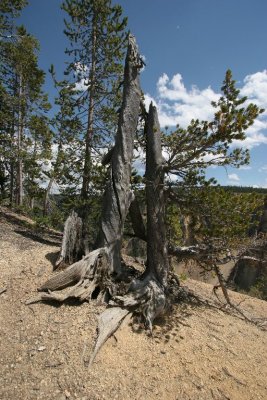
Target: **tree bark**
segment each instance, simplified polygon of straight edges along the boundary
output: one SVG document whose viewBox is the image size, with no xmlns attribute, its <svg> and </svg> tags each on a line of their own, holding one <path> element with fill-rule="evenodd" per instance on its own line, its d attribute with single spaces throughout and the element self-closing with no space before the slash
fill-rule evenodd
<svg viewBox="0 0 267 400">
<path fill-rule="evenodd" d="M 155 318 L 166 310 L 168 302 L 167 299 L 167 291 L 169 267 L 165 233 L 164 186 L 164 161 L 162 156 L 160 127 L 156 108 L 151 103 L 145 129 L 147 149 L 146 157 L 146 191 L 147 213 L 147 269 L 141 278 L 137 280 L 133 280 L 126 295 L 113 297 L 115 303 L 127 308 L 132 308 L 143 315 L 147 327 L 152 334 L 152 325 Z"/>
<path fill-rule="evenodd" d="M 12 160 L 10 167 L 10 203 L 11 207 L 13 207 L 14 201 L 14 163 Z"/>
<path fill-rule="evenodd" d="M 112 153 L 111 162 L 110 180 L 106 189 L 104 196 L 101 223 L 97 243 L 98 247 L 108 246 L 110 253 L 110 272 L 119 274 L 121 267 L 120 263 L 121 257 L 121 242 L 124 224 L 129 207 L 133 197 L 130 187 L 130 182 L 134 143 L 134 139 L 136 132 L 138 120 L 141 96 L 141 91 L 139 79 L 140 60 L 136 43 L 134 37 L 130 35 L 128 48 L 125 65 L 124 76 L 123 101 L 120 113 L 118 127 L 114 149 Z"/>
<path fill-rule="evenodd" d="M 151 104 L 149 110 L 147 123 L 146 142 L 147 149 L 146 152 L 146 192 L 147 214 L 147 261 L 149 274 L 152 274 L 163 287 L 167 287 L 167 281 L 169 268 L 167 247 L 166 243 L 165 222 L 165 210 L 164 187 L 164 160 L 162 155 L 161 142 L 161 134 L 156 107 Z"/>
<path fill-rule="evenodd" d="M 45 192 L 44 205 L 43 212 L 43 216 L 47 216 L 48 214 L 49 203 L 50 197 L 50 192 L 52 188 L 53 184 L 55 180 L 54 176 L 51 176 L 50 180 L 49 181 L 48 185 Z"/>
<path fill-rule="evenodd" d="M 23 126 L 22 109 L 22 105 L 21 103 L 23 91 L 22 84 L 22 77 L 20 73 L 19 80 L 19 102 L 18 119 L 18 123 L 17 144 L 17 152 L 18 156 L 17 163 L 17 189 L 16 204 L 20 206 L 23 204 L 23 169 L 21 152 L 22 144 Z"/>
<path fill-rule="evenodd" d="M 64 227 L 64 231 L 62 243 L 60 253 L 58 259 L 56 263 L 56 268 L 63 262 L 68 265 L 72 264 L 72 263 L 77 261 L 81 258 L 83 253 L 82 248 L 83 250 L 82 243 L 82 224 L 83 224 L 82 220 L 74 210 L 66 221 Z"/>
<path fill-rule="evenodd" d="M 90 86 L 88 90 L 89 92 L 89 105 L 87 121 L 87 128 L 85 140 L 85 153 L 83 174 L 81 194 L 81 198 L 85 201 L 79 213 L 83 221 L 83 246 L 86 254 L 88 254 L 90 250 L 89 247 L 89 226 L 88 217 L 90 210 L 87 202 L 89 193 L 89 187 L 91 179 L 91 154 L 92 146 L 93 128 L 94 116 L 95 100 L 94 98 L 95 94 L 95 89 L 96 57 L 96 19 L 94 15 L 93 19 L 93 23 L 91 40 L 92 44 L 92 60 L 90 68 Z M 93 12 L 96 13 L 95 9 Z"/>
<path fill-rule="evenodd" d="M 147 240 L 146 230 L 143 219 L 138 200 L 134 198 L 130 205 L 129 212 L 133 230 L 136 237 L 145 241 Z"/>
</svg>

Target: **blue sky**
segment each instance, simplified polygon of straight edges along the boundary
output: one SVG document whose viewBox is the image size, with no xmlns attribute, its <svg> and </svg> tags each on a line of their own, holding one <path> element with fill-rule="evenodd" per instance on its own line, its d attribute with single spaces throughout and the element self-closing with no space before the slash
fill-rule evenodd
<svg viewBox="0 0 267 400">
<path fill-rule="evenodd" d="M 226 69 L 230 68 L 242 94 L 247 95 L 250 100 L 267 109 L 267 26 L 266 22 L 267 0 L 118 0 L 128 18 L 129 27 L 136 37 L 141 54 L 145 56 L 147 66 L 141 76 L 142 87 L 148 101 L 153 100 L 158 107 L 160 120 L 162 127 L 179 123 L 184 126 L 193 118 L 205 119 L 211 117 L 210 101 L 217 98 Z M 61 0 L 30 0 L 20 19 L 27 29 L 39 39 L 41 47 L 40 65 L 46 72 L 52 62 L 54 64 L 59 77 L 62 75 L 67 57 L 64 53 L 67 43 L 63 33 L 63 22 L 64 14 L 60 9 Z M 248 132 L 248 138 L 244 143 L 236 145 L 251 148 L 251 165 L 245 169 L 213 168 L 209 170 L 208 175 L 216 177 L 221 184 L 231 184 L 267 187 L 267 111 Z M 54 93 L 49 76 L 45 87 L 52 99 Z"/>
</svg>

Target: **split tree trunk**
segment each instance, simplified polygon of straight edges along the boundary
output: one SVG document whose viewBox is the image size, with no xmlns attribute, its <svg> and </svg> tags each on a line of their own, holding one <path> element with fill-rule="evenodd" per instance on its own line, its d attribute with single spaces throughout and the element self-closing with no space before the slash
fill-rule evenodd
<svg viewBox="0 0 267 400">
<path fill-rule="evenodd" d="M 110 179 L 104 195 L 102 215 L 99 235 L 97 242 L 97 246 L 101 247 L 105 246 L 109 248 L 110 254 L 110 272 L 119 274 L 121 269 L 121 243 L 124 224 L 133 195 L 130 189 L 130 182 L 132 166 L 134 139 L 137 128 L 141 96 L 141 91 L 139 79 L 139 74 L 140 64 L 137 46 L 134 37 L 130 35 L 129 42 L 124 71 L 124 79 L 123 100 L 119 118 L 118 129 L 114 149 L 112 153 Z"/>
<path fill-rule="evenodd" d="M 154 318 L 166 310 L 167 304 L 167 284 L 169 267 L 165 234 L 164 195 L 164 174 L 160 128 L 156 109 L 151 103 L 147 123 L 147 165 L 146 178 L 147 184 L 146 193 L 148 216 L 147 241 L 148 257 L 148 265 L 146 274 L 139 279 L 132 280 L 126 295 L 116 295 L 117 292 L 122 294 L 121 288 L 111 276 L 115 274 L 121 276 L 121 243 L 124 224 L 129 207 L 133 196 L 130 189 L 131 168 L 133 153 L 134 136 L 136 131 L 138 120 L 141 92 L 139 81 L 139 70 L 142 65 L 134 38 L 130 36 L 125 66 L 123 99 L 115 145 L 111 160 L 111 178 L 106 190 L 104 198 L 102 217 L 98 242 L 99 247 L 81 260 L 70 266 L 64 271 L 57 274 L 43 284 L 40 289 L 42 293 L 36 298 L 29 300 L 27 304 L 41 300 L 52 300 L 63 301 L 70 297 L 74 297 L 83 300 L 89 300 L 93 297 L 117 307 L 107 309 L 100 317 L 97 341 L 89 362 L 91 364 L 97 352 L 108 337 L 115 332 L 123 318 L 134 309 L 143 315 L 147 326 L 151 331 Z M 62 292 L 68 286 L 72 287 Z"/>
<path fill-rule="evenodd" d="M 123 102 L 119 119 L 118 128 L 115 145 L 111 161 L 111 177 L 105 193 L 98 245 L 98 249 L 50 279 L 41 287 L 41 291 L 47 291 L 51 293 L 41 295 L 29 302 L 45 299 L 51 299 L 63 301 L 68 297 L 76 297 L 82 300 L 89 299 L 98 287 L 98 298 L 104 299 L 114 285 L 111 280 L 111 276 L 115 271 L 118 275 L 121 269 L 120 258 L 121 240 L 125 220 L 132 197 L 130 188 L 131 166 L 133 155 L 133 142 L 137 127 L 141 94 L 139 79 L 140 59 L 134 37 L 130 35 L 125 65 L 124 79 Z M 73 225 L 76 216 L 73 214 L 65 228 L 60 259 L 66 262 L 76 247 L 77 230 L 81 228 Z M 66 295 L 55 291 L 76 284 Z M 106 261 L 104 263 L 99 261 L 100 258 Z"/>
<path fill-rule="evenodd" d="M 128 292 L 125 296 L 117 296 L 113 298 L 116 303 L 125 307 L 134 309 L 143 315 L 147 327 L 152 333 L 152 325 L 155 318 L 166 310 L 167 306 L 167 284 L 169 268 L 166 242 L 165 227 L 164 181 L 164 160 L 162 156 L 161 143 L 161 134 L 156 107 L 151 104 L 150 107 L 146 125 L 146 142 L 147 146 L 146 161 L 146 191 L 147 213 L 147 268 L 140 280 L 133 280 Z"/>
<path fill-rule="evenodd" d="M 149 273 L 157 280 L 159 284 L 166 288 L 169 268 L 167 247 L 166 243 L 165 220 L 164 178 L 164 160 L 162 155 L 161 142 L 161 134 L 156 107 L 151 104 L 149 111 L 147 123 L 146 144 L 147 148 L 146 153 L 146 192 L 147 214 L 147 255 L 148 269 Z"/>
<path fill-rule="evenodd" d="M 136 197 L 135 197 L 130 206 L 129 210 L 129 214 L 131 221 L 132 226 L 134 233 L 135 236 L 145 241 L 147 240 L 146 230 L 143 219 L 139 203 Z"/>
<path fill-rule="evenodd" d="M 164 177 L 163 160 L 161 148 L 161 136 L 156 107 L 151 104 L 148 115 L 146 132 L 147 146 L 146 192 L 147 210 L 148 217 L 147 226 L 147 249 L 148 263 L 146 274 L 139 280 L 133 280 L 126 295 L 122 296 L 113 296 L 109 304 L 124 306 L 105 310 L 99 317 L 98 330 L 98 337 L 93 351 L 89 360 L 89 365 L 91 365 L 97 353 L 106 340 L 114 333 L 126 315 L 134 310 L 142 314 L 145 320 L 146 325 L 152 334 L 152 324 L 154 319 L 160 314 L 166 311 L 167 305 L 167 282 L 169 269 L 165 233 L 165 212 L 164 195 L 163 191 L 164 187 Z"/>
</svg>

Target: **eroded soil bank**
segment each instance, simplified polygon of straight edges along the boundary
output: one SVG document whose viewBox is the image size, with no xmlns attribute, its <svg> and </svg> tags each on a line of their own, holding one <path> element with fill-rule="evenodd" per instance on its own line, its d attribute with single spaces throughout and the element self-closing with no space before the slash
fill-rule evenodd
<svg viewBox="0 0 267 400">
<path fill-rule="evenodd" d="M 59 238 L 51 233 L 43 237 L 35 235 L 18 220 L 0 213 L 0 291 L 5 289 L 0 296 L 0 398 L 4 400 L 17 399 L 50 400 L 79 399 L 87 400 L 106 399 L 169 399 L 197 400 L 222 399 L 267 399 L 267 365 L 266 356 L 267 342 L 266 331 L 215 308 L 193 305 L 177 305 L 169 317 L 156 323 L 153 337 L 149 337 L 130 320 L 126 320 L 116 335 L 110 338 L 98 355 L 91 369 L 84 367 L 84 361 L 89 355 L 95 339 L 97 316 L 103 309 L 92 304 L 64 304 L 60 306 L 42 303 L 25 306 L 25 302 L 48 277 L 53 272 L 53 262 L 59 249 Z M 231 292 L 230 296 L 237 303 L 242 302 L 241 307 L 247 315 L 262 319 L 267 317 L 267 303 L 241 294 Z M 219 304 L 212 294 L 212 286 L 199 282 L 188 280 L 184 283 L 205 299 L 210 299 Z"/>
</svg>

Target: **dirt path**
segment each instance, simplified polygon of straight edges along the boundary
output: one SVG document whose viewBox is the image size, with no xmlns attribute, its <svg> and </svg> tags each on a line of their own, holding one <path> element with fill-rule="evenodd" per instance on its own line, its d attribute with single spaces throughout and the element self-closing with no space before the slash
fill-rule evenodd
<svg viewBox="0 0 267 400">
<path fill-rule="evenodd" d="M 105 344 L 90 370 L 84 366 L 84 359 L 89 356 L 95 338 L 97 314 L 104 309 L 93 304 L 66 304 L 59 306 L 44 304 L 24 305 L 25 300 L 32 296 L 37 287 L 52 273 L 52 262 L 58 249 L 53 237 L 46 237 L 45 244 L 37 237 L 32 238 L 27 230 L 20 225 L 9 221 L 0 214 L 0 293 L 2 288 L 7 290 L 0 295 L 0 396 L 1 400 L 22 399 L 54 400 L 76 399 L 90 400 L 103 399 L 144 399 L 189 400 L 230 399 L 267 399 L 267 363 L 266 359 L 267 339 L 266 332 L 251 324 L 216 309 L 199 306 L 177 305 L 172 315 L 156 324 L 152 338 L 137 329 L 131 320 L 127 320 L 118 332 Z M 231 297 L 237 302 L 242 301 L 242 307 L 247 314 L 262 318 L 267 317 L 267 303 L 232 292 Z M 212 298 L 212 287 L 207 284 L 188 280 L 185 284 L 200 293 L 202 298 Z"/>
</svg>

